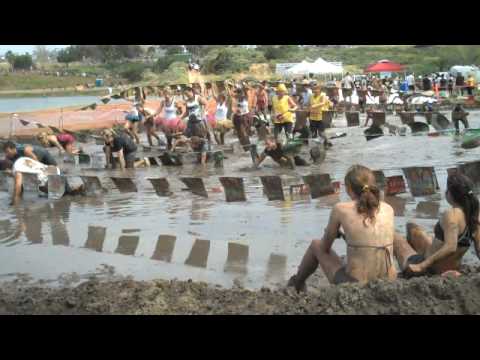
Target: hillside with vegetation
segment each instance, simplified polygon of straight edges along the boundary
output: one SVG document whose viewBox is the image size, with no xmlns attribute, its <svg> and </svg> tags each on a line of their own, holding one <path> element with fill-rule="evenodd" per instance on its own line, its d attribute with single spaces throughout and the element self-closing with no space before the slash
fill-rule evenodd
<svg viewBox="0 0 480 360">
<path fill-rule="evenodd" d="M 105 86 L 118 87 L 123 85 L 157 83 L 188 83 L 187 66 L 189 61 L 200 62 L 205 79 L 212 80 L 231 78 L 275 78 L 275 64 L 298 62 L 305 60 L 312 61 L 320 57 L 328 61 L 342 62 L 346 70 L 355 73 L 362 73 L 366 66 L 379 60 L 386 59 L 406 65 L 408 70 L 417 74 L 447 71 L 452 65 L 471 65 L 480 63 L 480 45 L 445 45 L 425 46 L 403 45 L 371 46 L 336 46 L 260 45 L 255 47 L 215 45 L 152 45 L 148 46 L 132 45 L 74 45 L 50 55 L 41 47 L 33 54 L 16 55 L 8 52 L 4 63 L 0 64 L 0 93 L 11 93 L 17 91 L 31 91 L 41 89 L 56 89 L 73 90 L 80 85 L 87 89 L 94 86 L 95 78 L 103 78 Z"/>
</svg>

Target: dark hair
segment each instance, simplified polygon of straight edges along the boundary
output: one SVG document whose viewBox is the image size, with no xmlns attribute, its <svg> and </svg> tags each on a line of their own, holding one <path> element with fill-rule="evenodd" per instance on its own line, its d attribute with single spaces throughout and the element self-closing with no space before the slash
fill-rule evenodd
<svg viewBox="0 0 480 360">
<path fill-rule="evenodd" d="M 368 219 L 374 223 L 376 214 L 378 212 L 380 203 L 380 192 L 376 184 L 375 176 L 371 170 L 361 165 L 355 165 L 350 168 L 345 177 L 345 183 L 357 197 L 357 212 L 362 215 L 364 215 L 364 225 L 367 226 L 366 221 Z"/>
<path fill-rule="evenodd" d="M 447 189 L 454 202 L 460 206 L 464 213 L 467 226 L 470 231 L 474 234 L 480 224 L 478 220 L 479 216 L 479 201 L 473 191 L 473 183 L 467 176 L 457 173 L 449 176 L 447 180 Z"/>
<path fill-rule="evenodd" d="M 9 160 L 7 159 L 3 159 L 5 160 L 0 160 L 0 171 L 5 171 L 3 170 L 11 169 L 13 167 L 13 163 Z"/>
<path fill-rule="evenodd" d="M 16 144 L 15 143 L 11 141 L 8 141 L 3 144 L 3 149 L 4 151 L 8 149 L 14 149 L 16 148 Z"/>
</svg>

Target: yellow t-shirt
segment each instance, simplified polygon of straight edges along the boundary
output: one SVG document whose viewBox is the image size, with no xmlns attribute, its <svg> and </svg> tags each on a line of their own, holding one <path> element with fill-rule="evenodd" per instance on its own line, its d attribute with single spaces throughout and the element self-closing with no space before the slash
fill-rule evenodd
<svg viewBox="0 0 480 360">
<path fill-rule="evenodd" d="M 272 104 L 274 112 L 274 123 L 278 124 L 289 123 L 293 123 L 294 121 L 293 117 L 293 113 L 289 112 L 289 97 L 285 95 L 279 100 L 277 95 L 272 98 Z M 283 115 L 283 118 L 279 120 L 277 117 L 279 115 Z"/>
<path fill-rule="evenodd" d="M 323 111 L 325 111 L 329 109 L 329 103 L 330 103 L 325 93 L 322 92 L 317 98 L 313 94 L 310 99 L 310 105 L 316 105 L 320 104 L 320 106 L 312 109 L 310 111 L 310 120 L 315 121 L 319 121 L 323 120 Z"/>
</svg>

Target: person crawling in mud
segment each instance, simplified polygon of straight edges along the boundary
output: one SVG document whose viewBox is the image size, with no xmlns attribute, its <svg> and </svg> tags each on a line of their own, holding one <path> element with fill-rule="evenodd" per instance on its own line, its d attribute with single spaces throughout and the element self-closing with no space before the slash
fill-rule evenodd
<svg viewBox="0 0 480 360">
<path fill-rule="evenodd" d="M 380 200 L 380 192 L 376 184 L 373 172 L 368 168 L 358 165 L 353 165 L 349 170 L 345 177 L 346 190 L 352 201 L 338 203 L 333 207 L 327 227 L 321 240 L 313 240 L 304 256 L 296 274 L 290 278 L 288 285 L 294 287 L 298 292 L 306 290 L 306 281 L 320 266 L 331 284 L 339 284 L 351 282 L 365 283 L 379 278 L 394 280 L 398 277 L 393 261 L 394 221 L 394 211 L 391 206 Z M 343 237 L 347 245 L 346 265 L 331 247 L 338 237 Z"/>
<path fill-rule="evenodd" d="M 36 174 L 39 185 L 38 191 L 48 195 L 48 175 L 60 175 L 61 173 L 59 168 L 51 165 L 49 166 L 28 157 L 20 157 L 13 163 L 12 175 L 14 178 L 14 186 L 11 205 L 17 205 L 21 199 L 23 192 L 23 173 L 32 174 Z M 83 194 L 84 190 L 83 185 L 75 189 L 70 186 L 66 180 L 65 182 L 65 191 L 64 195 L 76 195 Z"/>
<path fill-rule="evenodd" d="M 479 201 L 473 191 L 473 185 L 469 178 L 461 174 L 451 174 L 447 180 L 446 198 L 451 207 L 442 216 L 434 228 L 434 236 L 430 236 L 419 225 L 412 223 L 407 223 L 407 237 L 405 238 L 396 232 L 394 240 L 394 253 L 402 270 L 407 277 L 427 274 L 447 274 L 460 275 L 459 271 L 463 257 L 473 242 L 477 256 L 480 260 L 480 244 Z"/>
<path fill-rule="evenodd" d="M 279 142 L 276 141 L 274 136 L 268 135 L 265 141 L 265 148 L 262 154 L 258 156 L 254 164 L 258 168 L 262 162 L 268 157 L 269 157 L 282 167 L 294 169 L 295 165 L 302 166 L 307 165 L 307 162 L 299 156 L 292 154 L 290 147 L 293 147 L 297 145 L 288 145 L 284 146 Z"/>
<path fill-rule="evenodd" d="M 43 147 L 48 148 L 57 147 L 61 155 L 65 152 L 72 155 L 81 153 L 81 152 L 74 147 L 75 142 L 75 138 L 73 135 L 66 133 L 59 134 L 57 135 L 51 134 L 47 132 L 42 132 L 37 135 L 37 139 Z"/>
<path fill-rule="evenodd" d="M 129 136 L 116 135 L 112 130 L 106 130 L 102 133 L 105 143 L 103 149 L 106 156 L 106 168 L 110 168 L 115 169 L 119 165 L 121 170 L 128 168 L 132 168 L 144 166 L 149 166 L 149 162 L 147 158 L 142 160 L 136 161 L 136 156 L 137 146 Z"/>
<path fill-rule="evenodd" d="M 45 165 L 50 166 L 57 166 L 57 162 L 53 157 L 46 149 L 39 147 L 30 145 L 26 145 L 16 144 L 11 141 L 7 141 L 3 146 L 3 150 L 5 154 L 7 159 L 13 162 L 17 160 L 22 157 L 27 157 L 39 162 Z"/>
<path fill-rule="evenodd" d="M 203 138 L 196 136 L 192 136 L 190 140 L 190 144 L 192 151 L 197 152 L 198 154 L 198 161 L 201 165 L 205 166 L 206 165 L 207 157 L 207 152 L 208 148 L 207 145 L 207 141 Z"/>
<path fill-rule="evenodd" d="M 459 123 L 462 122 L 462 125 L 463 123 L 465 129 L 469 129 L 469 123 L 467 118 L 469 114 L 469 113 L 464 111 L 464 110 L 460 104 L 457 104 L 453 110 L 452 113 L 451 117 L 454 124 L 456 130 L 456 134 L 458 135 L 460 131 Z"/>
</svg>

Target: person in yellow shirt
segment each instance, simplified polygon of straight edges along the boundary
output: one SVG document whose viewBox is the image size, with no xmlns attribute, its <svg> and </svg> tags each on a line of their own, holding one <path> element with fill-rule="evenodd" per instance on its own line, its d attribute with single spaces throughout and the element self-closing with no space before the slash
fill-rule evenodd
<svg viewBox="0 0 480 360">
<path fill-rule="evenodd" d="M 467 91 L 469 96 L 471 96 L 473 95 L 473 91 L 475 87 L 475 80 L 472 74 L 470 74 L 466 82 L 467 86 Z"/>
<path fill-rule="evenodd" d="M 293 129 L 294 119 L 293 113 L 298 109 L 296 104 L 287 93 L 288 93 L 286 86 L 284 84 L 280 84 L 277 88 L 276 95 L 272 99 L 273 116 L 274 128 L 274 136 L 276 140 L 284 128 L 287 138 L 291 138 Z"/>
<path fill-rule="evenodd" d="M 313 138 L 319 136 L 324 139 L 324 143 L 325 147 L 332 145 L 328 140 L 325 134 L 325 124 L 323 120 L 323 111 L 329 110 L 331 103 L 326 94 L 321 91 L 321 87 L 318 85 L 313 88 L 313 94 L 310 99 L 310 130 Z"/>
</svg>

